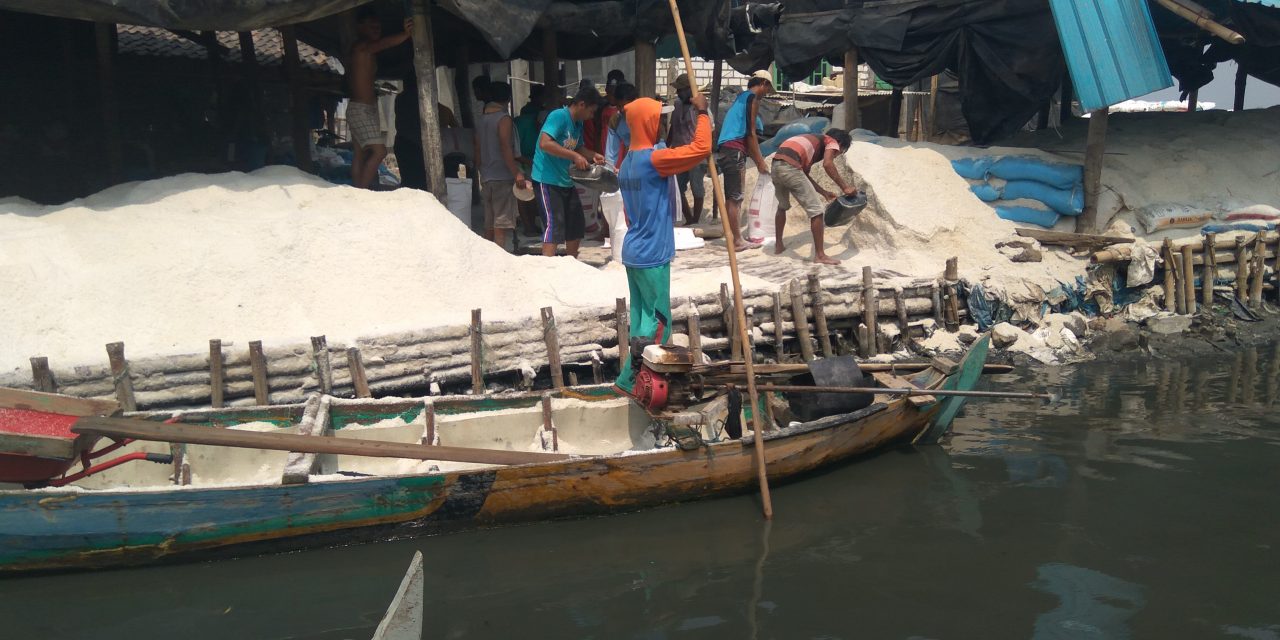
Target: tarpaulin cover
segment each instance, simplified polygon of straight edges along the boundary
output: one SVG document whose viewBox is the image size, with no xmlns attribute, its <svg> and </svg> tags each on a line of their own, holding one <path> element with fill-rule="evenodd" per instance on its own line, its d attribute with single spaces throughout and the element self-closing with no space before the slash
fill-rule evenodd
<svg viewBox="0 0 1280 640">
<path fill-rule="evenodd" d="M 314 20 L 363 4 L 370 0 L 0 0 L 0 9 L 58 17 L 103 22 L 139 25 L 175 29 L 244 31 Z"/>
<path fill-rule="evenodd" d="M 875 0 L 847 3 L 843 0 L 789 0 L 774 36 L 773 49 L 777 64 L 789 75 L 799 76 L 811 72 L 823 56 L 834 61 L 854 46 L 879 77 L 899 88 L 949 69 L 958 73 L 964 112 L 973 140 L 982 145 L 1020 129 L 1057 89 L 1065 68 L 1054 22 L 1046 0 Z"/>
</svg>

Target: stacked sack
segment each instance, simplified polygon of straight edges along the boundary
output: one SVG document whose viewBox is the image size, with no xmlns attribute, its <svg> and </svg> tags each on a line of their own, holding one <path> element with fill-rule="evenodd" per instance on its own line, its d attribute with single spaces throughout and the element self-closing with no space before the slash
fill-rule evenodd
<svg viewBox="0 0 1280 640">
<path fill-rule="evenodd" d="M 1084 203 L 1083 184 L 1083 167 L 1079 165 L 1049 163 L 1035 157 L 1023 156 L 986 157 L 955 159 L 952 165 L 957 174 L 973 182 L 971 189 L 976 196 L 994 206 L 998 217 L 1011 221 L 1029 223 L 1048 228 L 1054 227 L 1061 215 L 1077 216 L 1082 213 Z M 1017 200 L 1034 200 L 1045 207 L 1009 204 Z"/>
</svg>

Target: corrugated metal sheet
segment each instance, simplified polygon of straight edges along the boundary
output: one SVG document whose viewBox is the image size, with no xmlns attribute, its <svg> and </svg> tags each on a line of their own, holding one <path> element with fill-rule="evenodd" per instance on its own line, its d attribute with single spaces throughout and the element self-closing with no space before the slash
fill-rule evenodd
<svg viewBox="0 0 1280 640">
<path fill-rule="evenodd" d="M 1146 0 L 1050 0 L 1056 24 L 1073 83 L 1075 93 L 1083 109 L 1091 111 L 1172 86 L 1172 78 L 1155 30 Z"/>
</svg>

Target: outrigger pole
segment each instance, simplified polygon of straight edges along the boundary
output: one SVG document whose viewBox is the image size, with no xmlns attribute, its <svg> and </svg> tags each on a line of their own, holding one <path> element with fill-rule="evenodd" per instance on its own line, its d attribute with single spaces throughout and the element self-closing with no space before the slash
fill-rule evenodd
<svg viewBox="0 0 1280 640">
<path fill-rule="evenodd" d="M 735 248 L 737 236 L 740 230 L 731 228 L 730 216 L 726 215 L 725 197 L 713 154 L 708 155 L 708 174 L 712 183 L 715 203 L 719 210 L 727 245 L 733 289 L 736 330 L 739 334 L 739 342 L 744 350 L 744 361 L 748 392 L 752 410 L 754 449 L 764 517 L 771 520 L 773 513 L 767 475 L 763 439 L 764 425 L 760 409 L 751 344 L 749 339 L 742 291 Z M 699 91 L 698 85 L 678 6 L 676 0 L 669 0 L 671 11 L 687 74 L 692 86 Z M 710 105 L 710 113 L 714 114 L 719 105 Z"/>
</svg>

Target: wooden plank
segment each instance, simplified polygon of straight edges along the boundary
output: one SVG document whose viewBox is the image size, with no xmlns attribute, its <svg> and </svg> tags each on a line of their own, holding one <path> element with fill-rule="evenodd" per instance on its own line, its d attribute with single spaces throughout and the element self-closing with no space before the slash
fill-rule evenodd
<svg viewBox="0 0 1280 640">
<path fill-rule="evenodd" d="M 392 601 L 372 636 L 372 640 L 421 640 L 423 625 L 424 591 L 423 556 L 421 551 L 415 551 L 408 570 L 404 576 Z"/>
<path fill-rule="evenodd" d="M 1097 232 L 1098 200 L 1101 190 L 1101 178 L 1103 167 L 1106 138 L 1109 115 L 1109 109 L 1105 107 L 1092 112 L 1089 120 L 1085 153 L 1083 179 L 1085 201 L 1082 214 L 1075 218 L 1076 233 L 1093 233 Z"/>
<path fill-rule="evenodd" d="M 626 298 L 616 298 L 615 319 L 619 362 L 625 362 L 629 357 L 629 316 Z"/>
<path fill-rule="evenodd" d="M 807 362 L 814 360 L 815 356 L 803 300 L 803 291 L 799 279 L 792 279 L 789 284 L 789 293 L 791 304 L 791 309 L 797 337 L 803 360 Z"/>
<path fill-rule="evenodd" d="M 332 363 L 325 335 L 310 337 L 313 362 L 316 368 L 318 384 L 321 393 L 328 395 L 333 393 L 333 382 Z"/>
<path fill-rule="evenodd" d="M 69 438 L 31 434 L 23 434 L 0 431 L 0 452 L 11 454 L 30 456 L 49 459 L 68 460 L 76 458 L 78 454 L 76 440 Z"/>
<path fill-rule="evenodd" d="M 550 372 L 554 388 L 559 389 L 564 388 L 564 374 L 561 359 L 558 335 L 558 330 L 552 307 L 543 307 L 541 311 L 544 335 L 544 340 L 547 350 Z"/>
<path fill-rule="evenodd" d="M 823 357 L 832 357 L 834 354 L 824 306 L 823 291 L 820 280 L 816 274 L 810 274 L 808 281 L 811 296 L 810 305 L 813 311 L 814 321 Z"/>
<path fill-rule="evenodd" d="M 1088 233 L 1073 233 L 1039 229 L 1017 228 L 1016 233 L 1020 236 L 1034 239 L 1044 245 L 1056 245 L 1095 249 L 1099 249 L 1116 244 L 1133 243 L 1135 238 L 1100 235 Z"/>
<path fill-rule="evenodd" d="M 424 423 L 425 421 L 424 433 L 421 444 L 429 446 L 434 446 L 438 444 L 438 435 L 436 419 L 436 412 L 435 401 L 430 398 L 424 399 Z"/>
<path fill-rule="evenodd" d="M 0 387 L 0 408 L 20 409 L 75 416 L 100 416 L 113 415 L 121 410 L 121 404 L 115 400 L 80 398 L 65 395 L 4 387 Z"/>
<path fill-rule="evenodd" d="M 703 354 L 701 342 L 700 315 L 696 303 L 690 302 L 687 322 L 688 328 L 689 347 L 694 364 L 701 364 L 703 360 Z"/>
<path fill-rule="evenodd" d="M 909 380 L 898 376 L 889 372 L 872 372 L 872 376 L 878 383 L 887 388 L 894 388 L 898 389 L 918 387 Z M 916 407 L 924 407 L 936 402 L 936 397 L 929 395 L 909 395 L 906 400 Z"/>
<path fill-rule="evenodd" d="M 250 341 L 249 346 L 249 352 L 256 405 L 269 405 L 269 390 L 266 363 L 261 341 Z"/>
<path fill-rule="evenodd" d="M 778 362 L 782 362 L 785 356 L 785 337 L 783 323 L 784 323 L 780 291 L 774 291 L 772 294 L 772 313 L 774 325 L 775 353 L 775 358 Z"/>
<path fill-rule="evenodd" d="M 1194 281 L 1194 272 L 1192 250 L 1191 245 L 1184 245 L 1181 250 L 1182 272 L 1184 279 L 1183 283 L 1184 289 L 1183 296 L 1187 314 L 1196 314 L 1196 299 Z"/>
<path fill-rule="evenodd" d="M 56 393 L 56 386 L 49 366 L 47 357 L 39 356 L 30 358 L 33 380 L 33 387 L 36 391 L 48 393 Z"/>
<path fill-rule="evenodd" d="M 302 417 L 298 424 L 298 434 L 304 436 L 324 436 L 331 428 L 331 397 L 311 394 L 306 401 Z M 287 456 L 284 471 L 282 475 L 282 484 L 303 484 L 309 482 L 309 476 L 315 471 L 318 459 L 316 454 L 302 451 L 290 451 Z"/>
<path fill-rule="evenodd" d="M 137 409 L 136 401 L 129 367 L 124 352 L 124 342 L 114 342 L 106 345 L 116 396 L 124 411 L 133 411 Z"/>
<path fill-rule="evenodd" d="M 1164 302 L 1165 310 L 1172 313 L 1176 311 L 1176 290 L 1174 263 L 1172 257 L 1171 239 L 1165 238 L 1162 245 L 1161 253 L 1164 269 L 1163 287 L 1164 291 Z"/>
<path fill-rule="evenodd" d="M 359 439 L 244 431 L 180 424 L 161 424 L 143 420 L 122 418 L 86 417 L 80 419 L 72 429 L 74 433 L 161 442 L 169 442 L 310 453 L 464 462 L 505 465 L 554 462 L 571 459 L 569 455 L 456 447 L 434 446 Z"/>
<path fill-rule="evenodd" d="M 541 400 L 541 405 L 543 426 L 543 430 L 551 434 L 552 442 L 552 451 L 558 451 L 558 434 L 553 421 L 552 402 L 550 393 L 543 393 Z"/>
<path fill-rule="evenodd" d="M 1213 288 L 1217 276 L 1216 253 L 1216 233 L 1209 233 L 1203 239 L 1203 262 L 1201 290 L 1201 304 L 1207 309 L 1212 309 L 1213 303 Z"/>
<path fill-rule="evenodd" d="M 420 132 L 428 189 L 442 202 L 446 201 L 447 193 L 443 161 L 443 146 L 438 106 L 439 102 L 436 80 L 436 71 L 431 14 L 429 0 L 412 0 L 413 29 L 412 33 L 413 65 L 417 82 L 418 107 L 421 126 Z M 555 91 L 548 91 L 549 96 L 557 95 Z M 554 80 L 548 84 L 554 85 Z"/>
<path fill-rule="evenodd" d="M 355 396 L 357 398 L 367 398 L 371 397 L 371 393 L 362 359 L 361 351 L 356 347 L 349 347 L 346 352 L 347 356 L 348 368 L 351 378 Z"/>
<path fill-rule="evenodd" d="M 722 319 L 730 344 L 730 359 L 737 361 L 742 360 L 742 349 L 741 338 L 736 326 L 736 315 L 727 283 L 721 283 L 719 296 L 722 310 Z"/>
<path fill-rule="evenodd" d="M 470 338 L 470 357 L 472 393 L 478 395 L 484 393 L 483 366 L 483 342 L 481 309 L 472 309 L 471 314 L 471 323 L 469 328 Z M 546 320 L 544 315 L 544 325 Z"/>
<path fill-rule="evenodd" d="M 930 366 L 944 375 L 950 375 L 959 370 L 959 364 L 948 358 L 942 356 L 938 356 L 931 359 Z M 986 365 L 986 368 L 994 367 L 1000 365 Z M 1010 371 L 1013 368 L 1009 367 Z"/>
<path fill-rule="evenodd" d="M 224 372 L 224 362 L 221 343 L 221 339 L 210 339 L 209 344 L 209 358 L 211 401 L 211 408 L 222 408 L 224 404 L 224 391 L 225 387 Z"/>
</svg>

